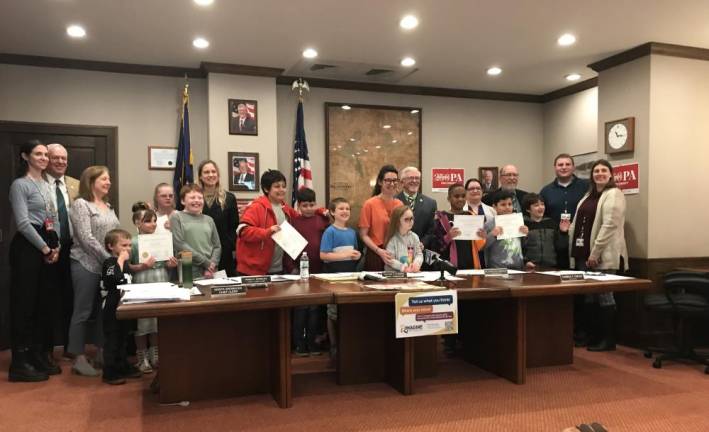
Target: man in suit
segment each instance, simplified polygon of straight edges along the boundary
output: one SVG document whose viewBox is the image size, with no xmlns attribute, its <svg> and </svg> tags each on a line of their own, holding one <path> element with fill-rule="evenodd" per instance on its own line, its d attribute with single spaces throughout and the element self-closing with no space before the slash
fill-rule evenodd
<svg viewBox="0 0 709 432">
<path fill-rule="evenodd" d="M 494 172 L 490 169 L 484 169 L 482 179 L 482 190 L 483 196 L 493 191 L 495 187 L 493 183 L 494 179 Z"/>
<path fill-rule="evenodd" d="M 256 123 L 254 118 L 249 114 L 246 104 L 240 102 L 237 106 L 236 112 L 233 119 L 234 123 L 235 129 L 238 133 L 256 133 Z"/>
<path fill-rule="evenodd" d="M 492 205 L 494 194 L 503 190 L 513 192 L 513 202 L 514 212 L 523 212 L 521 204 L 527 192 L 517 188 L 519 176 L 516 166 L 509 164 L 503 166 L 500 170 L 499 179 L 500 177 L 500 188 L 495 191 L 484 196 L 482 200 L 486 205 Z"/>
<path fill-rule="evenodd" d="M 413 230 L 418 236 L 425 248 L 430 249 L 434 240 L 434 219 L 437 208 L 437 202 L 433 199 L 424 195 L 419 192 L 421 181 L 421 172 L 415 167 L 406 167 L 400 171 L 400 176 L 402 187 L 402 192 L 395 197 L 411 208 L 414 214 L 414 223 Z"/>
<path fill-rule="evenodd" d="M 57 143 L 48 144 L 49 163 L 45 172 L 45 176 L 50 185 L 52 192 L 52 200 L 58 216 L 58 224 L 56 224 L 60 238 L 60 251 L 58 261 L 49 267 L 52 274 L 51 280 L 55 283 L 53 291 L 54 298 L 52 311 L 56 313 L 52 320 L 55 326 L 60 326 L 61 331 L 54 331 L 54 336 L 59 332 L 62 336 L 61 341 L 66 346 L 68 339 L 68 330 L 73 310 L 73 289 L 71 276 L 69 255 L 72 242 L 72 228 L 69 222 L 69 217 L 71 210 L 71 205 L 78 195 L 79 187 L 79 180 L 66 175 L 68 163 L 68 154 L 65 147 Z"/>
<path fill-rule="evenodd" d="M 247 186 L 251 190 L 255 189 L 255 179 L 254 174 L 249 172 L 247 160 L 242 158 L 238 160 L 238 168 L 239 172 L 235 174 L 234 184 L 241 185 Z"/>
</svg>

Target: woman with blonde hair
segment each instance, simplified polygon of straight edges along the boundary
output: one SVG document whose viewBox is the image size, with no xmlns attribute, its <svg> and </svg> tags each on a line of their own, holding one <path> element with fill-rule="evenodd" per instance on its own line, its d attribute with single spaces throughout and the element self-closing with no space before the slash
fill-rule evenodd
<svg viewBox="0 0 709 432">
<path fill-rule="evenodd" d="M 219 179 L 219 170 L 217 164 L 211 160 L 205 160 L 198 166 L 198 182 L 202 186 L 204 198 L 203 214 L 210 216 L 214 221 L 219 236 L 221 247 L 221 255 L 218 268 L 226 271 L 227 276 L 236 276 L 236 229 L 239 223 L 239 216 L 236 203 L 236 199 L 232 193 L 226 191 L 221 187 Z"/>
<path fill-rule="evenodd" d="M 74 235 L 70 254 L 74 296 L 74 308 L 69 331 L 69 342 L 67 351 L 75 357 L 72 372 L 85 376 L 99 376 L 93 365 L 89 363 L 85 354 L 85 347 L 88 331 L 93 330 L 97 347 L 102 347 L 103 335 L 100 316 L 90 323 L 91 313 L 95 310 L 100 315 L 99 298 L 98 294 L 103 263 L 110 255 L 104 244 L 105 235 L 111 230 L 119 228 L 120 224 L 112 207 L 108 201 L 111 184 L 109 169 L 104 166 L 90 166 L 84 170 L 80 178 L 79 197 L 73 202 L 70 215 Z M 95 363 L 102 364 L 100 348 Z"/>
</svg>

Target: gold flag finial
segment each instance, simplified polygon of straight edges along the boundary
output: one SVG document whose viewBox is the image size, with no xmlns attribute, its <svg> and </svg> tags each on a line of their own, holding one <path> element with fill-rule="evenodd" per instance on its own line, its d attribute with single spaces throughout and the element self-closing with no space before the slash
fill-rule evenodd
<svg viewBox="0 0 709 432">
<path fill-rule="evenodd" d="M 297 88 L 299 101 L 302 102 L 304 96 L 304 92 L 309 92 L 310 90 L 308 83 L 301 77 L 296 80 L 292 83 L 292 91 L 295 91 Z"/>
</svg>

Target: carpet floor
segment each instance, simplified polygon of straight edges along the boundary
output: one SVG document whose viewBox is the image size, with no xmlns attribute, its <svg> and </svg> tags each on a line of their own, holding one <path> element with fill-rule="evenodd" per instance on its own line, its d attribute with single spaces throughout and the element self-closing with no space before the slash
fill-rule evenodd
<svg viewBox="0 0 709 432">
<path fill-rule="evenodd" d="M 559 431 L 579 423 L 601 422 L 612 432 L 658 431 L 709 432 L 709 379 L 701 366 L 668 362 L 659 371 L 637 350 L 621 347 L 616 352 L 592 353 L 577 348 L 573 365 L 533 369 L 529 371 L 526 385 L 519 386 L 456 359 L 441 361 L 438 377 L 416 381 L 415 395 L 403 396 L 386 384 L 337 386 L 333 373 L 317 366 L 327 360 L 294 359 L 294 370 L 301 372 L 294 376 L 294 407 L 280 410 L 269 395 L 263 395 L 194 403 L 187 406 L 161 406 L 148 389 L 152 374 L 118 387 L 104 384 L 98 379 L 71 375 L 68 361 L 62 361 L 63 374 L 42 383 L 8 383 L 5 375 L 10 359 L 9 351 L 0 353 L 0 432 L 42 431 L 169 431 L 465 431 Z"/>
</svg>

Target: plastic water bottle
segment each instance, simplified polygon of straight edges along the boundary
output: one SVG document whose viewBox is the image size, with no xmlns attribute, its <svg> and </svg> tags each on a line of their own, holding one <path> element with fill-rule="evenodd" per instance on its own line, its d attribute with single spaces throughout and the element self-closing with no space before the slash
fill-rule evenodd
<svg viewBox="0 0 709 432">
<path fill-rule="evenodd" d="M 309 279 L 309 259 L 306 252 L 303 252 L 300 259 L 300 275 L 301 279 Z"/>
</svg>

